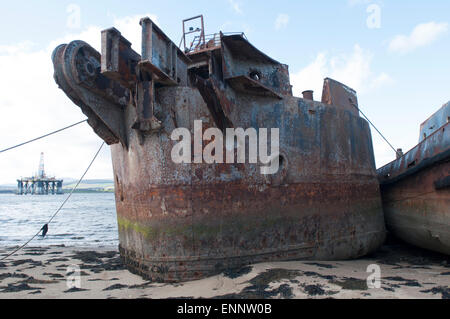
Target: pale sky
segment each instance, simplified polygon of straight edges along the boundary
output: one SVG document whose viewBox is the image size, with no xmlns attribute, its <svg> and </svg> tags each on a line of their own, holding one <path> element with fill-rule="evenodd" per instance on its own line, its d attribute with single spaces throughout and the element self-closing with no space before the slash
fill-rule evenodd
<svg viewBox="0 0 450 319">
<path fill-rule="evenodd" d="M 302 91 L 313 88 L 316 100 L 320 100 L 323 78 L 330 77 L 357 89 L 360 107 L 395 146 L 406 151 L 418 143 L 420 124 L 450 99 L 449 81 L 450 61 L 448 55 L 450 51 L 450 2 L 446 0 L 424 1 L 376 1 L 364 0 L 308 1 L 282 0 L 274 2 L 242 0 L 194 1 L 56 1 L 3 1 L 0 5 L 0 68 L 2 72 L 0 79 L 0 150 L 86 118 L 56 85 L 53 79 L 53 67 L 50 59 L 52 50 L 59 44 L 78 39 L 85 41 L 100 50 L 100 30 L 115 26 L 132 43 L 135 50 L 140 53 L 140 17 L 150 16 L 175 43 L 179 43 L 181 36 L 181 19 L 204 13 L 207 33 L 243 31 L 254 45 L 275 59 L 290 66 L 291 81 L 294 86 L 294 95 L 300 96 Z M 102 142 L 86 123 L 59 134 L 0 155 L 0 184 L 14 184 L 17 178 L 37 172 L 40 153 L 44 152 L 47 173 L 63 177 L 79 178 Z M 113 178 L 109 147 L 105 147 L 86 178 Z M 372 129 L 377 166 L 381 166 L 396 158 L 394 153 Z"/>
</svg>

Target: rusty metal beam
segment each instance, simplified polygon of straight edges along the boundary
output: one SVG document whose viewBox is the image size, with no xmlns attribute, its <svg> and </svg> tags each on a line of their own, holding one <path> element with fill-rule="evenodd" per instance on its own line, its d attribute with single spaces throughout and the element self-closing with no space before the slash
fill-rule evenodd
<svg viewBox="0 0 450 319">
<path fill-rule="evenodd" d="M 322 103 L 326 104 L 333 105 L 340 107 L 358 116 L 359 115 L 358 106 L 358 102 L 356 94 L 356 91 L 345 85 L 335 80 L 329 78 L 325 78 L 324 82 L 322 94 Z"/>
<path fill-rule="evenodd" d="M 110 79 L 117 81 L 122 85 L 130 89 L 133 89 L 136 81 L 136 67 L 141 58 L 139 54 L 134 51 L 131 47 L 131 43 L 123 37 L 119 31 L 115 28 L 111 28 L 106 30 L 102 31 L 101 36 L 102 39 L 101 44 L 101 73 Z"/>
</svg>

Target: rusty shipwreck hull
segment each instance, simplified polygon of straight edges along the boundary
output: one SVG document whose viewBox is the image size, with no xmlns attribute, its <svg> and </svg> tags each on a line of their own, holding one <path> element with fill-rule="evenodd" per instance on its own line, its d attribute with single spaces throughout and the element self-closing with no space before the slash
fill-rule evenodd
<svg viewBox="0 0 450 319">
<path fill-rule="evenodd" d="M 326 260 L 355 258 L 373 251 L 383 243 L 385 232 L 379 186 L 376 174 L 370 130 L 367 122 L 359 117 L 355 92 L 336 81 L 325 79 L 322 103 L 292 96 L 288 68 L 260 52 L 241 35 L 216 34 L 213 40 L 199 42 L 195 49 L 182 52 L 149 18 L 141 20 L 143 39 L 141 56 L 132 50 L 128 41 L 114 28 L 102 32 L 102 54 L 80 40 L 57 47 L 53 54 L 56 83 L 87 116 L 95 132 L 111 146 L 115 183 L 115 191 L 121 255 L 130 270 L 154 281 L 180 281 L 196 279 L 217 273 L 225 269 L 263 261 L 306 259 Z M 177 164 L 170 159 L 173 142 L 169 136 L 176 127 L 188 128 L 193 136 L 194 120 L 203 120 L 203 131 L 213 126 L 222 130 L 228 127 L 253 128 L 280 128 L 280 169 L 276 175 L 260 175 L 260 164 L 227 164 L 223 163 Z"/>
<path fill-rule="evenodd" d="M 450 101 L 436 113 L 421 125 L 420 143 L 402 157 L 378 170 L 386 222 L 388 229 L 403 240 L 417 246 L 450 255 L 450 126 L 449 122 L 450 116 Z"/>
</svg>

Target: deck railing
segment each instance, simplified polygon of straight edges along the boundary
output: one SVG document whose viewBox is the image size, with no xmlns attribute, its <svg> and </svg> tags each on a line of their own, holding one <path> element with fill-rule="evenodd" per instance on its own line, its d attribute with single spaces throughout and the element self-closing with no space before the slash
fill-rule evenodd
<svg viewBox="0 0 450 319">
<path fill-rule="evenodd" d="M 201 35 L 195 36 L 192 41 L 189 47 L 187 48 L 185 53 L 193 53 L 206 49 L 208 49 L 220 47 L 221 44 L 220 33 L 215 33 L 213 34 L 205 35 L 203 43 L 203 36 Z M 229 32 L 225 33 L 221 33 L 226 36 L 231 35 L 240 35 L 245 38 L 246 38 L 245 34 L 242 32 Z"/>
</svg>

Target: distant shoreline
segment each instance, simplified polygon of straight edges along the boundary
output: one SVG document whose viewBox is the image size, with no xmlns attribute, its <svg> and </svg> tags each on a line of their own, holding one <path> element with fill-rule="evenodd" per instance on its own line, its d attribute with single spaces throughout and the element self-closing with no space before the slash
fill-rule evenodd
<svg viewBox="0 0 450 319">
<path fill-rule="evenodd" d="M 114 190 L 103 190 L 85 189 L 77 189 L 73 192 L 76 193 L 114 193 Z M 16 190 L 0 190 L 0 194 L 16 194 Z M 64 193 L 61 195 L 67 194 L 71 192 L 71 189 L 64 189 Z M 36 195 L 39 196 L 46 196 L 44 195 Z"/>
<path fill-rule="evenodd" d="M 78 186 L 74 193 L 114 193 L 114 181 L 109 179 L 88 179 L 82 181 Z M 63 193 L 70 193 L 77 184 L 77 180 L 70 178 L 61 178 L 64 180 L 63 189 Z M 17 190 L 17 185 L 10 183 L 8 184 L 0 185 L 0 194 L 16 194 Z"/>
<path fill-rule="evenodd" d="M 76 193 L 114 193 L 114 189 L 110 190 L 104 190 L 86 189 L 77 189 L 73 192 Z M 70 193 L 71 191 L 71 189 L 64 189 L 64 193 Z"/>
</svg>

